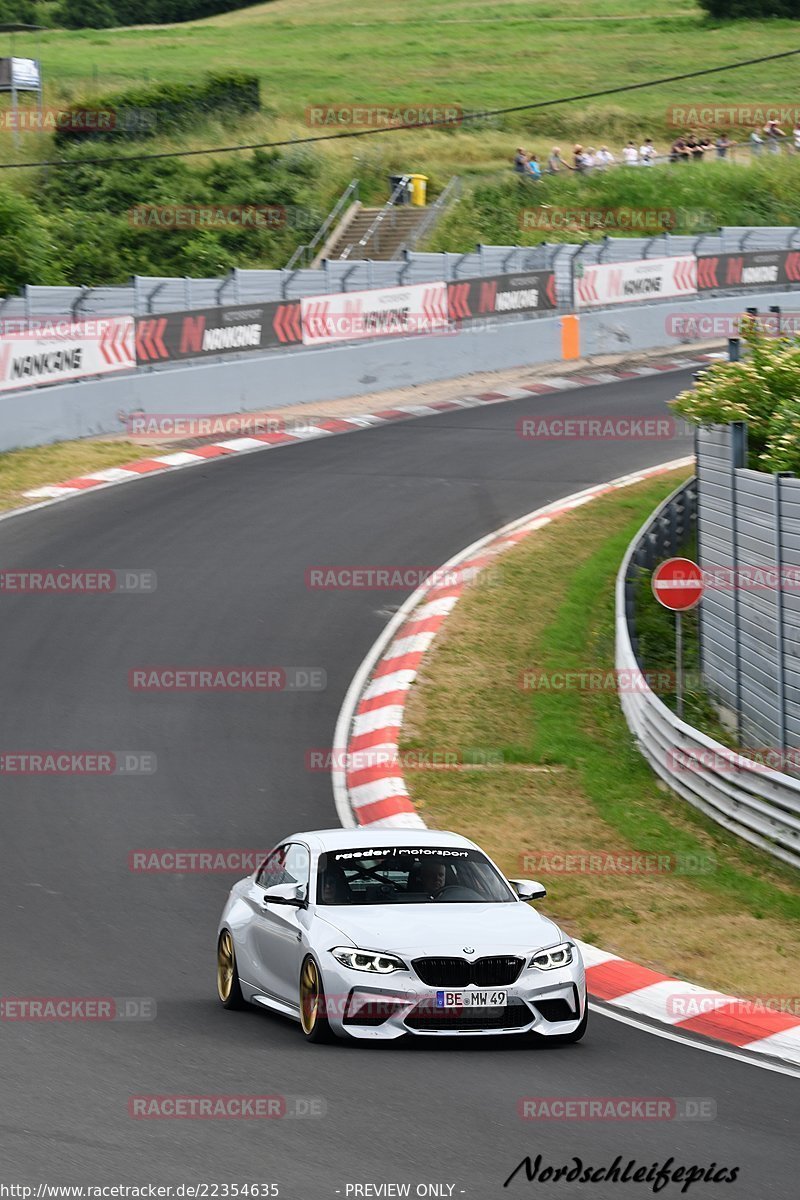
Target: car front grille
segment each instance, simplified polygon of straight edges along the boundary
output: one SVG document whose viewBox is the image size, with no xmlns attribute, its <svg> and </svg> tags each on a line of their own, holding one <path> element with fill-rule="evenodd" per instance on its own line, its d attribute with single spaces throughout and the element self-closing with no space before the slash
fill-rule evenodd
<svg viewBox="0 0 800 1200">
<path fill-rule="evenodd" d="M 461 988 L 473 984 L 479 987 L 493 987 L 504 986 L 514 983 L 518 977 L 524 964 L 523 958 L 504 956 L 478 958 L 472 962 L 458 957 L 429 957 L 413 960 L 412 965 L 420 979 L 428 985 L 445 988 Z"/>
<path fill-rule="evenodd" d="M 406 1027 L 424 1032 L 453 1033 L 461 1031 L 472 1031 L 506 1029 L 520 1029 L 532 1023 L 533 1015 L 528 1006 L 520 1001 L 512 1002 L 501 1008 L 449 1010 L 433 1008 L 428 1001 L 416 1006 L 405 1020 Z"/>
</svg>

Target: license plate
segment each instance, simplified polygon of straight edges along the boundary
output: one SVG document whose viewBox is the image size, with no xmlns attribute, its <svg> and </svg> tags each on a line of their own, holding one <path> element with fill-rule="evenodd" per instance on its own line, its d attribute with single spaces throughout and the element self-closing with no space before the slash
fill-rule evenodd
<svg viewBox="0 0 800 1200">
<path fill-rule="evenodd" d="M 438 990 L 436 994 L 436 1008 L 454 1008 L 465 1009 L 474 1008 L 505 1007 L 507 1003 L 507 992 L 503 990 L 473 990 L 460 991 Z"/>
</svg>

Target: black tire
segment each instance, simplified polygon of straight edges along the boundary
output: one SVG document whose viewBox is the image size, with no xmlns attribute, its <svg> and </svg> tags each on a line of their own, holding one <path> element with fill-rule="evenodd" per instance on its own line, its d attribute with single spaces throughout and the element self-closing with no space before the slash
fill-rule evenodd
<svg viewBox="0 0 800 1200">
<path fill-rule="evenodd" d="M 313 956 L 307 955 L 301 967 L 299 986 L 299 995 L 301 1026 L 306 1042 L 321 1044 L 329 1044 L 337 1040 L 326 1015 L 326 1003 L 324 989 L 319 968 Z"/>
<path fill-rule="evenodd" d="M 234 945 L 231 933 L 225 929 L 220 933 L 217 949 L 217 992 L 218 998 L 223 1007 L 229 1010 L 240 1010 L 245 1008 L 246 1004 L 241 989 L 236 962 Z"/>
</svg>

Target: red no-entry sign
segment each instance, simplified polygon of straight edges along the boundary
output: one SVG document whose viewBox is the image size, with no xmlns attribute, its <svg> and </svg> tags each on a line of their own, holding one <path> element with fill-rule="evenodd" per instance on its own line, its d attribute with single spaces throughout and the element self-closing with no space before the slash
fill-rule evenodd
<svg viewBox="0 0 800 1200">
<path fill-rule="evenodd" d="M 676 612 L 686 611 L 696 606 L 703 596 L 704 584 L 701 568 L 691 560 L 684 558 L 671 558 L 660 564 L 654 571 L 652 577 L 652 590 L 657 600 L 665 607 Z"/>
</svg>

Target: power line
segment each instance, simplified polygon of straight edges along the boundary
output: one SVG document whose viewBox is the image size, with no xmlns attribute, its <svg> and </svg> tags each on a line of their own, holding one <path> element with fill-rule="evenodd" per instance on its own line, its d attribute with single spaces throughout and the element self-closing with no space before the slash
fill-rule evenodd
<svg viewBox="0 0 800 1200">
<path fill-rule="evenodd" d="M 29 169 L 43 167 L 71 167 L 87 165 L 116 165 L 122 163 L 158 160 L 300 146 L 327 141 L 403 132 L 412 129 L 429 129 L 445 126 L 451 127 L 455 122 L 446 118 L 437 121 L 413 123 L 372 129 L 349 130 L 330 134 L 322 134 L 300 139 L 284 139 L 278 141 L 174 151 L 168 151 L 111 157 L 76 159 L 62 159 L 0 164 L 0 170 Z M 800 48 L 681 74 L 548 100 L 460 115 L 457 124 L 491 117 L 543 109 L 569 103 L 604 97 L 673 83 L 788 58 L 800 54 Z"/>
</svg>

